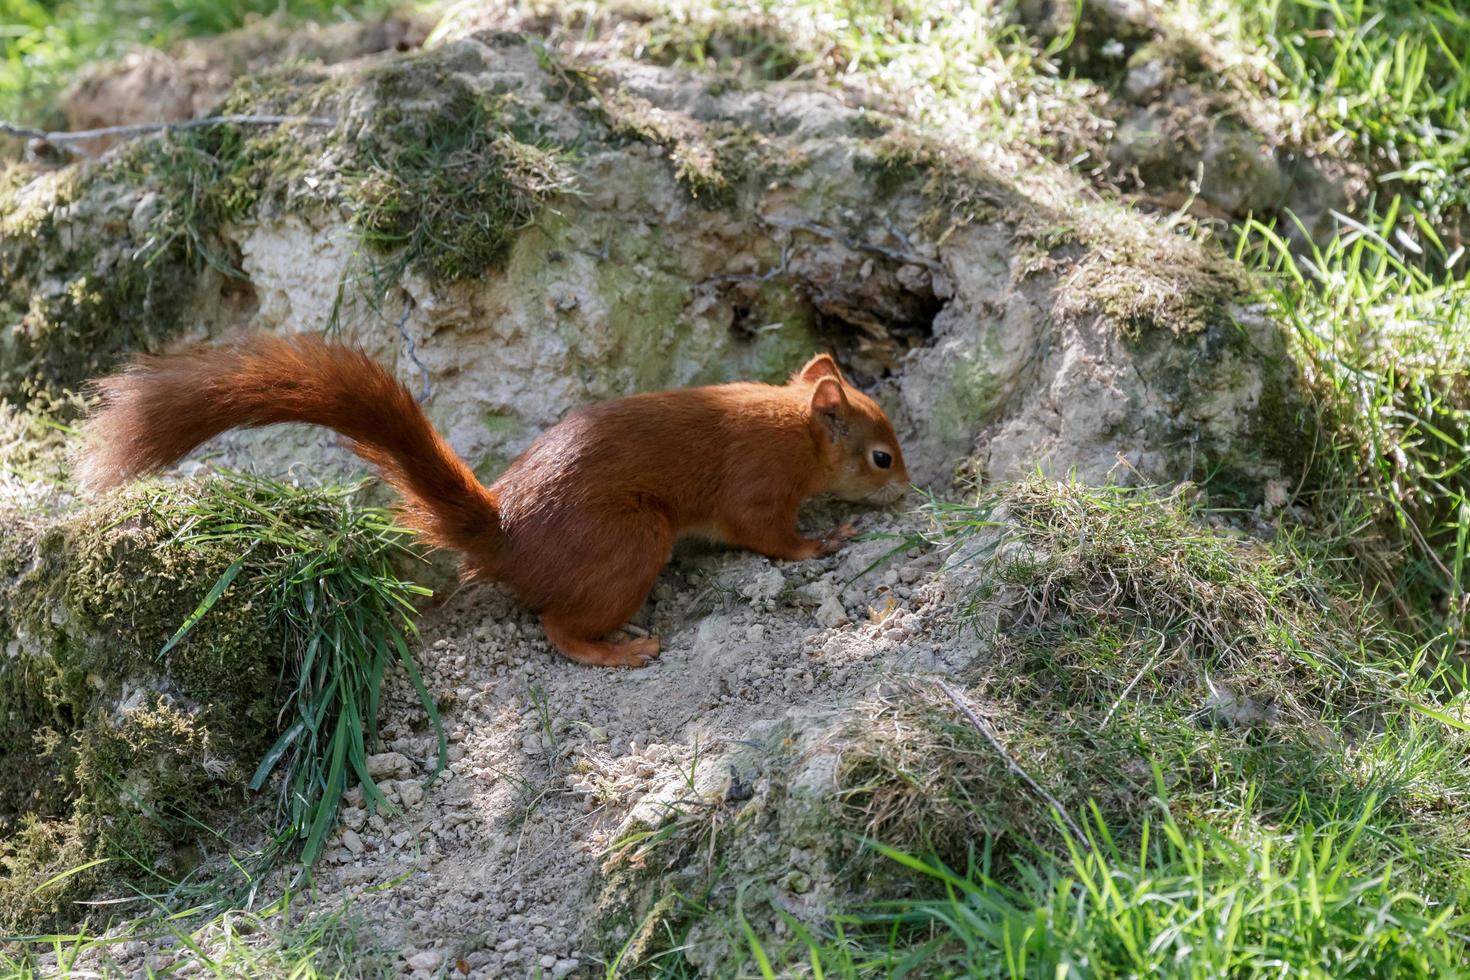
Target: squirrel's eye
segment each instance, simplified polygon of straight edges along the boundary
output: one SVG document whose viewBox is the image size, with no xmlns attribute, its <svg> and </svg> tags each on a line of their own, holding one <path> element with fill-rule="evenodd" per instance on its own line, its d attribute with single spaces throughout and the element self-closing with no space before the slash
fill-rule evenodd
<svg viewBox="0 0 1470 980">
<path fill-rule="evenodd" d="M 879 469 L 890 469 L 892 462 L 892 458 L 889 453 L 881 450 L 873 450 L 872 455 L 873 462 Z"/>
</svg>

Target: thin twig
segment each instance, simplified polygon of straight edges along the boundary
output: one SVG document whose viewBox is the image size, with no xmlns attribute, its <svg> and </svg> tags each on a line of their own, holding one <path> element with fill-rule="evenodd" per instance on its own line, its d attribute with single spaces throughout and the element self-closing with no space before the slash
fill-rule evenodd
<svg viewBox="0 0 1470 980">
<path fill-rule="evenodd" d="M 336 126 L 336 120 L 321 117 L 266 115 L 223 115 L 184 120 L 111 126 L 79 131 L 46 131 L 23 127 L 0 120 L 0 134 L 29 139 L 37 139 L 56 144 L 63 144 L 110 136 L 133 137 L 163 130 L 184 130 L 223 124 L 234 125 L 280 125 L 298 123 L 310 126 L 327 127 Z"/>
<path fill-rule="evenodd" d="M 782 244 L 780 261 L 778 265 L 761 274 L 729 274 L 711 277 L 703 281 L 700 285 L 718 283 L 753 282 L 766 282 L 788 273 L 790 254 L 792 246 L 789 237 Z"/>
<path fill-rule="evenodd" d="M 431 378 L 429 370 L 417 357 L 415 343 L 406 328 L 408 319 L 415 305 L 411 297 L 405 292 L 405 306 L 397 326 L 399 335 L 406 346 L 406 353 L 409 360 L 420 372 L 422 379 L 422 391 L 419 397 L 419 402 L 427 402 L 431 394 Z"/>
<path fill-rule="evenodd" d="M 943 680 L 935 680 L 936 684 L 992 746 L 1007 764 L 1009 768 L 1024 780 L 1032 790 L 1045 800 L 1056 812 L 1065 823 L 1075 838 L 1090 851 L 1094 850 L 1090 841 L 1059 801 L 1042 786 L 1014 760 L 985 721 L 979 717 L 958 692 Z"/>
<path fill-rule="evenodd" d="M 920 255 L 870 243 L 853 240 L 835 230 L 813 222 L 792 221 L 764 216 L 760 220 L 773 227 L 789 231 L 794 230 L 804 231 L 839 243 L 850 250 L 868 253 L 895 261 L 917 265 L 941 273 L 945 269 L 941 263 Z"/>
<path fill-rule="evenodd" d="M 1115 712 L 1148 670 L 1153 666 L 1156 660 L 1163 651 L 1167 639 L 1166 635 L 1160 632 L 1160 645 L 1143 667 L 1128 684 L 1106 713 L 1099 726 L 1099 731 L 1106 729 Z"/>
</svg>

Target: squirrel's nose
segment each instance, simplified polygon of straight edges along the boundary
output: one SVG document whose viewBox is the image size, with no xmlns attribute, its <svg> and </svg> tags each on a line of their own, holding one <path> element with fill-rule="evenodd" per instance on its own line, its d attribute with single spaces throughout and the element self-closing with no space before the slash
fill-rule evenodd
<svg viewBox="0 0 1470 980">
<path fill-rule="evenodd" d="M 901 481 L 890 482 L 874 493 L 870 498 L 877 504 L 886 506 L 896 503 L 904 497 L 909 491 L 909 482 L 905 479 Z"/>
</svg>

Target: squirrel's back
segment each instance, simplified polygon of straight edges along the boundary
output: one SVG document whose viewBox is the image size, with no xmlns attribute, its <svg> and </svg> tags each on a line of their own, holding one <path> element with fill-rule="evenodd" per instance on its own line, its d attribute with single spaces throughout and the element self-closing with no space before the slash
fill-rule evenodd
<svg viewBox="0 0 1470 980">
<path fill-rule="evenodd" d="M 560 505 L 653 506 L 664 510 L 676 529 L 708 521 L 725 489 L 777 475 L 798 490 L 815 465 L 813 439 L 803 416 L 803 401 L 786 387 L 739 382 L 730 384 L 639 394 L 596 404 L 572 412 L 531 444 L 492 486 L 507 524 Z"/>
</svg>

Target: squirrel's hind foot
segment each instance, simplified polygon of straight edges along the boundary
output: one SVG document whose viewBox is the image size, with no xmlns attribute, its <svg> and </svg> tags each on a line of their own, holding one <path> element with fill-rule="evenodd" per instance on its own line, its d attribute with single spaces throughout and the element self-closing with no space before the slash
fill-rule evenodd
<svg viewBox="0 0 1470 980">
<path fill-rule="evenodd" d="M 660 641 L 655 637 L 647 637 L 618 642 L 593 639 L 577 635 L 564 624 L 552 618 L 544 617 L 543 622 L 548 638 L 555 648 L 574 661 L 591 666 L 622 667 L 642 667 L 660 653 Z"/>
</svg>

